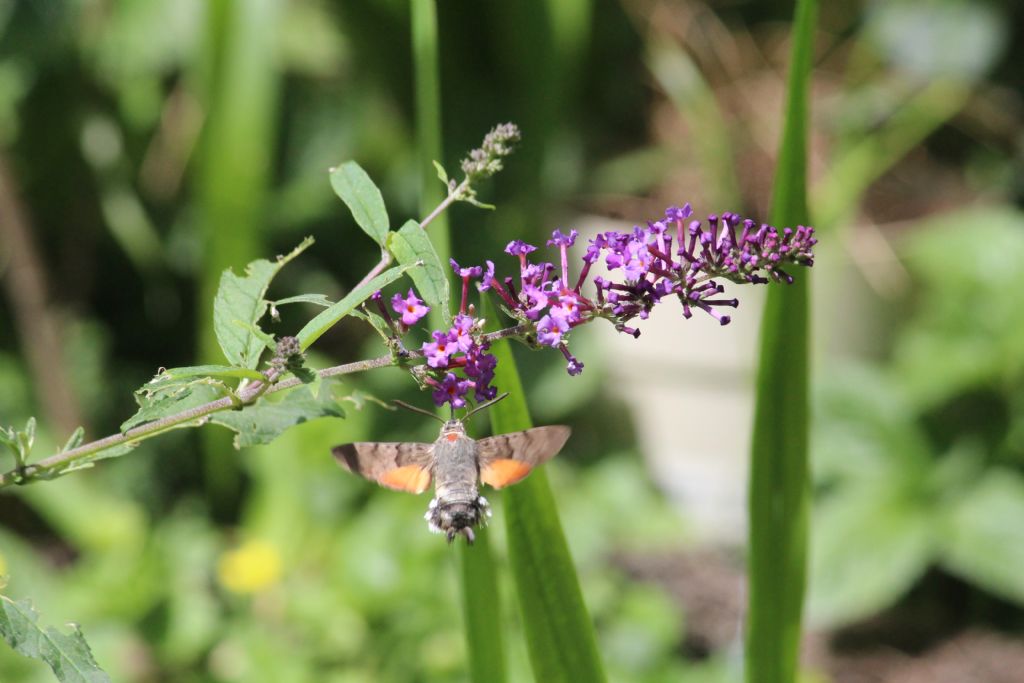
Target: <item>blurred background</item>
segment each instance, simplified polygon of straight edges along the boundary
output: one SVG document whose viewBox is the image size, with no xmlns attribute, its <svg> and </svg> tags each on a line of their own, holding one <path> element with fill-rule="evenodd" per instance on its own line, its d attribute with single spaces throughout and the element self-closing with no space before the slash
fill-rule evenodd
<svg viewBox="0 0 1024 683">
<path fill-rule="evenodd" d="M 1012 682 L 1024 667 L 1024 123 L 1024 6 L 1011 0 L 825 3 L 820 16 L 812 97 L 810 205 L 821 243 L 814 279 L 813 535 L 804 669 L 808 682 Z M 416 216 L 422 174 L 415 147 L 409 4 L 403 0 L 0 0 L 0 424 L 21 426 L 31 414 L 41 421 L 36 454 L 51 452 L 81 423 L 91 439 L 113 432 L 136 409 L 131 392 L 163 367 L 219 361 L 209 316 L 221 270 L 287 251 L 309 234 L 317 243 L 275 281 L 271 298 L 312 291 L 338 298 L 379 258 L 327 184 L 327 167 L 355 158 L 381 186 L 394 225 Z M 369 404 L 291 430 L 271 445 L 235 452 L 217 426 L 168 434 L 94 470 L 0 494 L 0 574 L 9 575 L 6 596 L 32 598 L 48 623 L 80 622 L 103 667 L 118 681 L 406 682 L 466 680 L 455 555 L 420 520 L 426 500 L 384 491 L 337 471 L 328 448 L 345 440 L 433 440 L 436 424 Z M 667 205 L 691 202 L 699 215 L 729 210 L 765 219 L 779 134 L 792 5 L 788 2 L 579 0 L 478 3 L 439 2 L 445 163 L 449 169 L 496 123 L 513 120 L 524 130 L 521 148 L 482 193 L 496 213 L 457 205 L 451 212 L 454 255 L 465 264 L 493 258 L 509 239 L 543 240 L 555 227 L 602 230 L 657 218 Z M 570 379 L 559 353 L 531 353 L 520 358 L 536 422 L 573 424 L 575 437 L 549 469 L 611 681 L 738 681 L 748 429 L 760 294 L 746 286 L 732 326 L 659 309 L 637 342 L 598 325 L 573 337 L 586 373 Z M 320 340 L 311 359 L 319 367 L 382 353 L 373 332 L 346 322 Z M 372 395 L 425 403 L 404 374 L 387 369 L 347 380 Z M 509 579 L 502 574 L 512 681 L 531 681 Z M 0 681 L 51 681 L 46 667 L 0 648 Z M 317 310 L 293 305 L 271 330 L 292 333 Z M 503 523 L 491 526 L 503 566 Z"/>
</svg>

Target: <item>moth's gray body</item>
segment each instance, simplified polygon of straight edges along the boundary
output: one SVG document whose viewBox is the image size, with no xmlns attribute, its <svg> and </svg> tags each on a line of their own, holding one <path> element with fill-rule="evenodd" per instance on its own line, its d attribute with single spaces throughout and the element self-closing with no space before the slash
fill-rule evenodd
<svg viewBox="0 0 1024 683">
<path fill-rule="evenodd" d="M 461 422 L 453 420 L 445 424 L 438 439 L 431 449 L 433 461 L 432 469 L 435 486 L 435 496 L 428 507 L 425 517 L 431 531 L 448 534 L 451 539 L 455 533 L 462 533 L 472 542 L 472 527 L 484 522 L 491 513 L 487 500 L 479 494 L 477 484 L 480 475 L 479 466 L 479 443 L 468 437 Z"/>
<path fill-rule="evenodd" d="M 391 488 L 417 493 L 427 489 L 432 477 L 436 493 L 425 515 L 431 530 L 446 535 L 450 542 L 460 532 L 472 543 L 472 528 L 484 522 L 491 513 L 486 499 L 478 493 L 478 480 L 499 488 L 519 481 L 535 466 L 547 461 L 561 449 L 570 434 L 568 426 L 548 426 L 476 440 L 468 437 L 461 420 L 449 420 L 442 428 L 439 438 L 433 444 L 369 442 L 345 444 L 332 449 L 336 460 L 346 469 Z"/>
</svg>

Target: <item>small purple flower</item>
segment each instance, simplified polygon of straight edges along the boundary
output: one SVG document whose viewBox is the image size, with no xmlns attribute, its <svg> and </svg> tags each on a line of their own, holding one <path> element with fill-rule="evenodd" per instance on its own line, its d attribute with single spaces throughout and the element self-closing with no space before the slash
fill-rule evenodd
<svg viewBox="0 0 1024 683">
<path fill-rule="evenodd" d="M 424 302 L 417 297 L 410 287 L 407 297 L 402 297 L 398 292 L 391 298 L 391 304 L 394 311 L 400 314 L 402 323 L 407 326 L 411 326 L 420 320 L 430 311 L 430 307 L 425 305 Z"/>
<path fill-rule="evenodd" d="M 625 276 L 627 280 L 640 280 L 647 272 L 651 265 L 653 258 L 649 251 L 645 242 L 641 240 L 631 240 L 627 246 L 623 267 Z"/>
<path fill-rule="evenodd" d="M 669 207 L 665 213 L 665 220 L 674 222 L 682 221 L 691 216 L 693 212 L 690 204 L 686 202 L 682 208 L 676 207 Z"/>
<path fill-rule="evenodd" d="M 467 380 L 461 380 L 453 373 L 449 372 L 436 388 L 432 396 L 435 404 L 439 407 L 449 402 L 453 408 L 461 408 L 465 406 L 466 402 L 464 398 L 472 383 Z"/>
<path fill-rule="evenodd" d="M 474 324 L 474 320 L 471 316 L 461 313 L 456 315 L 453 322 L 453 326 L 448 333 L 448 337 L 455 345 L 459 351 L 468 352 L 474 343 L 472 335 L 472 329 Z"/>
<path fill-rule="evenodd" d="M 567 345 L 563 344 L 560 349 L 567 362 L 567 371 L 570 376 L 576 376 L 582 373 L 585 365 L 569 352 Z"/>
<path fill-rule="evenodd" d="M 563 335 L 570 330 L 570 326 L 563 313 L 558 309 L 552 309 L 551 313 L 544 316 L 538 321 L 536 326 L 538 343 L 553 347 L 557 346 L 561 343 Z"/>
<path fill-rule="evenodd" d="M 452 258 L 450 258 L 450 264 L 456 274 L 463 278 L 473 278 L 480 277 L 483 272 L 483 268 L 480 266 L 475 266 L 468 268 L 461 268 L 457 262 Z"/>
<path fill-rule="evenodd" d="M 443 368 L 447 367 L 450 357 L 458 348 L 447 332 L 435 331 L 432 334 L 434 341 L 422 344 L 421 351 L 427 359 L 428 366 L 436 368 Z"/>
<path fill-rule="evenodd" d="M 565 319 L 567 323 L 571 325 L 580 322 L 582 318 L 581 303 L 581 298 L 576 292 L 563 290 L 557 297 L 557 304 L 552 309 L 552 311 L 558 311 Z"/>
<path fill-rule="evenodd" d="M 578 236 L 578 230 L 572 229 L 568 235 L 563 234 L 560 230 L 553 231 L 551 239 L 547 241 L 547 246 L 572 247 Z"/>
<path fill-rule="evenodd" d="M 495 280 L 495 264 L 489 260 L 485 261 L 487 267 L 482 277 L 481 282 L 477 284 L 478 291 L 483 292 L 487 291 L 491 288 L 493 283 Z"/>
<path fill-rule="evenodd" d="M 549 304 L 549 298 L 547 294 L 538 287 L 531 285 L 526 285 L 522 292 L 522 298 L 525 304 L 521 309 L 527 318 L 531 320 L 535 320 L 539 318 L 541 313 Z"/>
<path fill-rule="evenodd" d="M 497 389 L 489 384 L 493 381 L 497 361 L 496 357 L 488 353 L 489 345 L 475 345 L 466 355 L 465 374 L 473 379 L 474 395 L 477 401 L 489 400 L 497 396 Z"/>
<path fill-rule="evenodd" d="M 520 240 L 512 240 L 506 247 L 504 251 L 509 254 L 515 256 L 524 256 L 536 250 L 537 248 Z"/>
</svg>

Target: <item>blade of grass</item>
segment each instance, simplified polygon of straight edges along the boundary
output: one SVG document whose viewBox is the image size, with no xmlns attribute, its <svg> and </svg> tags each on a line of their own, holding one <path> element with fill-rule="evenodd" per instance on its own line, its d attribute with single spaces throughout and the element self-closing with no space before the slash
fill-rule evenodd
<svg viewBox="0 0 1024 683">
<path fill-rule="evenodd" d="M 199 301 L 201 326 L 199 341 L 201 362 L 219 362 L 220 352 L 213 326 L 212 305 L 223 270 L 257 259 L 264 250 L 259 235 L 265 213 L 264 199 L 274 147 L 273 138 L 280 73 L 275 38 L 283 8 L 282 0 L 218 0 L 207 5 L 207 51 L 200 75 L 204 107 L 207 113 L 197 179 L 203 251 Z M 221 515 L 234 504 L 241 482 L 238 459 L 221 457 L 231 442 L 218 429 L 203 433 L 205 479 L 210 502 Z"/>
<path fill-rule="evenodd" d="M 507 531 L 510 560 L 535 681 L 544 683 L 577 682 L 599 683 L 605 680 L 592 623 L 584 603 L 577 575 L 563 532 L 551 488 L 542 466 L 524 480 L 504 492 L 504 513 Z M 493 433 L 511 432 L 531 428 L 532 422 L 508 339 L 494 343 L 492 352 L 498 360 L 495 383 L 501 390 L 510 392 L 510 396 L 489 409 Z M 496 319 L 495 309 L 486 299 L 482 302 L 485 318 Z"/>
<path fill-rule="evenodd" d="M 488 682 L 503 683 L 506 679 L 506 667 L 504 637 L 501 628 L 503 622 L 501 602 L 489 533 L 485 527 L 476 531 L 476 539 L 472 546 L 460 542 L 459 553 L 464 624 L 466 631 L 470 680 L 477 683 Z"/>
<path fill-rule="evenodd" d="M 412 37 L 414 65 L 416 133 L 421 183 L 419 207 L 421 216 L 426 216 L 444 199 L 444 187 L 437 177 L 432 161 L 443 162 L 439 57 L 438 52 L 438 30 L 435 0 L 411 0 Z M 448 217 L 442 213 L 431 223 L 430 234 L 442 264 L 447 264 L 451 254 Z M 431 317 L 434 323 L 438 324 L 438 317 Z"/>
<path fill-rule="evenodd" d="M 747 616 L 745 674 L 748 683 L 791 683 L 796 680 L 805 579 L 809 491 L 808 484 L 808 364 L 808 283 L 802 276 L 790 287 L 770 287 L 762 323 L 751 458 L 749 506 L 748 612 Z M 816 0 L 798 0 L 783 134 L 776 175 L 771 214 L 772 224 L 783 226 L 807 224 L 806 173 L 807 102 L 817 5 Z"/>
<path fill-rule="evenodd" d="M 474 683 L 503 683 L 506 679 L 504 641 L 501 631 L 502 620 L 496 570 L 488 535 L 485 530 L 481 530 L 474 545 L 460 549 L 461 589 L 470 678 Z M 431 162 L 443 162 L 437 14 L 435 0 L 411 0 L 412 34 L 416 99 L 416 129 L 421 173 L 420 214 L 427 216 L 443 198 L 443 186 L 436 176 L 436 170 Z M 442 213 L 431 224 L 428 234 L 441 263 L 446 268 L 451 253 L 448 217 Z M 441 307 L 434 306 L 428 318 L 433 329 L 448 328 L 448 300 Z M 443 410 L 438 414 L 447 417 Z"/>
</svg>

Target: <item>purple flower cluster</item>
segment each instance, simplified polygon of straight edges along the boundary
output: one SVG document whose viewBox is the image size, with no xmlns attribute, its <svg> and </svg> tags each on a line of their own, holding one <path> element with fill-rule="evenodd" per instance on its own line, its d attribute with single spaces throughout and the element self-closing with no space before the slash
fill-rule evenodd
<svg viewBox="0 0 1024 683">
<path fill-rule="evenodd" d="M 436 330 L 421 348 L 430 372 L 425 381 L 433 390 L 435 404 L 462 408 L 471 390 L 477 402 L 498 395 L 492 383 L 496 362 L 481 334 L 482 321 L 476 319 L 468 300 L 470 280 L 476 280 L 479 292 L 494 291 L 505 304 L 506 311 L 528 329 L 527 341 L 559 349 L 565 358 L 569 375 L 581 374 L 584 366 L 568 349 L 568 336 L 575 327 L 597 318 L 608 319 L 619 331 L 638 337 L 640 331 L 626 324 L 635 318 L 646 319 L 655 305 L 667 297 L 679 299 L 684 317 L 691 317 L 695 308 L 703 311 L 725 326 L 732 319 L 719 309 L 738 307 L 738 299 L 720 297 L 725 288 L 715 278 L 740 283 L 793 282 L 787 267 L 813 265 L 814 229 L 809 227 L 779 229 L 728 213 L 708 216 L 706 221 L 691 220 L 692 210 L 688 204 L 667 209 L 664 218 L 626 232 L 610 231 L 599 234 L 587 245 L 578 277 L 570 284 L 568 251 L 578 239 L 577 230 L 553 232 L 547 246 L 559 249 L 558 264 L 529 260 L 536 247 L 516 239 L 508 244 L 504 251 L 519 261 L 519 277 L 497 278 L 493 261 L 465 269 L 452 259 L 450 265 L 462 281 L 460 310 L 449 330 Z M 422 318 L 429 310 L 410 288 L 407 296 L 394 294 L 392 308 L 401 315 L 400 333 Z M 611 276 L 592 278 L 595 292 L 592 298 L 580 293 L 594 264 L 602 259 Z M 379 293 L 374 296 L 384 310 Z"/>
<path fill-rule="evenodd" d="M 690 318 L 694 308 L 703 310 L 724 325 L 730 323 L 731 317 L 720 313 L 718 307 L 738 307 L 738 299 L 716 298 L 725 288 L 711 278 L 720 277 L 734 282 L 760 284 L 772 281 L 792 282 L 794 278 L 782 268 L 789 264 L 809 266 L 813 264 L 813 228 L 800 226 L 795 230 L 787 228 L 780 233 L 776 228 L 729 213 L 707 216 L 707 228 L 698 220 L 687 221 L 693 213 L 690 205 L 667 209 L 664 219 L 648 223 L 646 228 L 635 227 L 631 233 L 606 232 L 591 241 L 583 260 L 591 264 L 603 255 L 609 271 L 621 270 L 624 279 L 620 282 L 594 278 L 600 309 L 609 310 L 620 330 L 637 335 L 637 330 L 625 327 L 624 323 L 635 317 L 646 319 L 651 309 L 666 296 L 674 296 L 682 303 L 684 317 Z"/>
<path fill-rule="evenodd" d="M 576 241 L 579 232 L 572 230 L 567 234 L 555 230 L 546 245 L 559 248 L 561 269 L 556 272 L 555 265 L 547 262 L 531 263 L 527 257 L 537 248 L 518 240 L 508 243 L 505 252 L 518 258 L 520 263 L 520 275 L 517 287 L 514 278 L 506 277 L 503 285 L 495 278 L 492 263 L 488 261 L 488 269 L 480 286 L 481 292 L 492 288 L 506 304 L 510 312 L 521 319 L 532 323 L 537 343 L 559 349 L 565 357 L 569 373 L 574 376 L 582 372 L 584 365 L 568 351 L 567 335 L 572 328 L 586 321 L 588 313 L 594 313 L 594 304 L 579 292 L 590 266 L 586 265 L 574 286 L 569 284 L 568 250 Z"/>
<path fill-rule="evenodd" d="M 497 389 L 491 385 L 497 362 L 496 358 L 488 352 L 489 344 L 480 340 L 482 322 L 468 313 L 468 286 L 471 279 L 481 277 L 485 271 L 481 267 L 461 268 L 457 262 L 450 260 L 451 267 L 462 280 L 462 294 L 460 310 L 449 330 L 436 330 L 431 333 L 431 341 L 424 343 L 421 350 L 435 376 L 428 377 L 425 382 L 433 388 L 433 400 L 438 407 L 448 402 L 454 409 L 466 406 L 466 397 L 472 389 L 474 399 L 478 402 L 493 399 L 497 394 Z M 493 274 L 493 263 L 488 270 Z M 464 378 L 456 374 L 460 371 Z"/>
<path fill-rule="evenodd" d="M 582 258 L 583 264 L 576 282 L 570 287 L 567 250 L 576 242 L 577 232 L 554 232 L 546 245 L 560 249 L 560 270 L 548 262 L 531 263 L 527 257 L 537 248 L 516 239 L 504 251 L 520 260 L 518 289 L 513 278 L 506 277 L 503 284 L 493 275 L 493 263 L 489 262 L 480 290 L 493 289 L 504 301 L 510 313 L 522 321 L 532 323 L 536 341 L 542 345 L 559 348 L 567 360 L 567 371 L 573 375 L 581 373 L 583 365 L 567 351 L 567 334 L 575 327 L 597 317 L 609 319 L 621 331 L 638 337 L 640 331 L 625 324 L 635 318 L 646 319 L 655 305 L 668 296 L 680 300 L 685 318 L 691 317 L 695 308 L 704 311 L 724 325 L 732 319 L 717 309 L 738 307 L 736 298 L 720 298 L 725 289 L 713 277 L 741 283 L 793 282 L 784 265 L 813 265 L 814 228 L 802 227 L 781 230 L 729 213 L 708 216 L 706 228 L 699 220 L 686 221 L 693 215 L 690 205 L 668 208 L 664 218 L 628 232 L 608 231 L 591 240 Z M 609 271 L 620 278 L 593 277 L 596 294 L 593 300 L 580 293 L 593 264 L 602 258 Z"/>
</svg>

